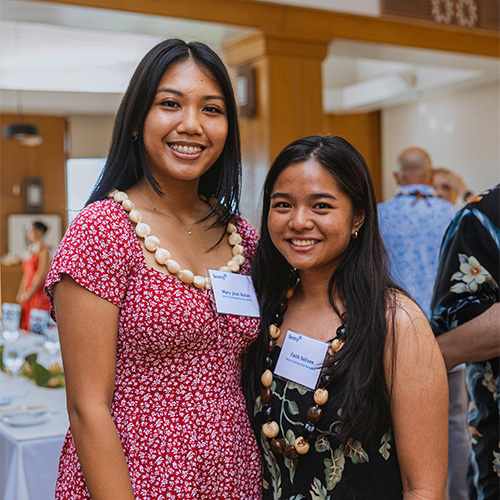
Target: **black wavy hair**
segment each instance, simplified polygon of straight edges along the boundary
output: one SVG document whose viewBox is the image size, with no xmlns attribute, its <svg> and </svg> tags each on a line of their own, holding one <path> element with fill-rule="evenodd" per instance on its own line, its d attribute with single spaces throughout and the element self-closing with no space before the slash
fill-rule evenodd
<svg viewBox="0 0 500 500">
<path fill-rule="evenodd" d="M 205 69 L 220 87 L 225 100 L 228 124 L 228 133 L 223 151 L 212 167 L 202 175 L 199 185 L 199 194 L 209 198 L 213 196 L 219 201 L 207 217 L 217 216 L 215 224 L 220 225 L 227 223 L 231 213 L 238 213 L 241 177 L 241 159 L 239 130 L 237 118 L 237 109 L 232 85 L 224 64 L 217 54 L 205 44 L 198 42 L 188 42 L 174 38 L 162 41 L 150 50 L 140 62 L 133 75 L 119 107 L 114 123 L 112 139 L 108 158 L 98 181 L 87 201 L 87 205 L 95 201 L 105 199 L 112 189 L 124 190 L 137 183 L 144 175 L 158 194 L 162 194 L 160 187 L 151 172 L 147 162 L 143 137 L 144 122 L 153 102 L 160 80 L 167 69 L 180 62 L 191 60 Z M 131 141 L 136 134 L 137 140 Z"/>
<path fill-rule="evenodd" d="M 365 210 L 365 218 L 357 239 L 352 239 L 343 259 L 330 278 L 328 290 L 331 306 L 346 323 L 345 347 L 335 355 L 336 363 L 329 366 L 332 379 L 342 376 L 345 382 L 342 393 L 342 408 L 341 421 L 337 437 L 344 442 L 351 438 L 360 440 L 376 436 L 388 430 L 390 423 L 390 397 L 384 371 L 384 352 L 388 328 L 387 311 L 392 309 L 394 290 L 400 290 L 391 280 L 387 255 L 379 232 L 376 197 L 371 177 L 364 159 L 354 147 L 341 137 L 329 136 L 310 136 L 295 141 L 281 151 L 270 168 L 264 186 L 260 240 L 252 266 L 252 278 L 259 298 L 261 317 L 261 330 L 258 340 L 249 349 L 244 359 L 242 382 L 251 420 L 256 398 L 261 388 L 260 377 L 265 369 L 269 325 L 274 322 L 286 288 L 290 286 L 290 266 L 274 245 L 269 235 L 268 220 L 271 193 L 276 180 L 282 171 L 291 165 L 313 159 L 323 166 L 334 178 L 338 186 L 351 200 L 354 211 Z M 339 311 L 334 302 L 336 296 L 343 303 L 344 311 Z"/>
<path fill-rule="evenodd" d="M 48 227 L 44 222 L 40 221 L 34 221 L 32 224 L 33 228 L 34 228 L 43 232 L 41 233 L 44 234 L 47 232 L 48 228 Z"/>
</svg>

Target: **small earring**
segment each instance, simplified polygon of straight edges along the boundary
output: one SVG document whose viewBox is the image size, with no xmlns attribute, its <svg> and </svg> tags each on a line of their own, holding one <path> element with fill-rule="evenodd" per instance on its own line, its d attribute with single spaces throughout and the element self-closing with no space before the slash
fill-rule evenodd
<svg viewBox="0 0 500 500">
<path fill-rule="evenodd" d="M 138 136 L 136 135 L 131 138 L 131 142 L 136 142 L 138 140 Z"/>
<path fill-rule="evenodd" d="M 358 231 L 356 231 L 352 234 L 352 238 L 354 239 L 357 239 L 358 237 Z"/>
</svg>

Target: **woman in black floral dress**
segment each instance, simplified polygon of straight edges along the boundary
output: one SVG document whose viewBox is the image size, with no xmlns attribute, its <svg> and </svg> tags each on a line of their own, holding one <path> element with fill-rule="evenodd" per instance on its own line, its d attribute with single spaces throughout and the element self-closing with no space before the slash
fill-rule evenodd
<svg viewBox="0 0 500 500">
<path fill-rule="evenodd" d="M 379 236 L 375 195 L 369 172 L 363 158 L 348 142 L 339 137 L 313 136 L 296 141 L 285 148 L 274 162 L 265 181 L 261 238 L 253 265 L 253 277 L 261 308 L 261 335 L 246 355 L 243 378 L 250 413 L 261 451 L 263 466 L 264 499 L 285 500 L 313 499 L 444 500 L 447 468 L 447 383 L 443 359 L 425 317 L 413 301 L 389 279 L 385 252 Z"/>
</svg>

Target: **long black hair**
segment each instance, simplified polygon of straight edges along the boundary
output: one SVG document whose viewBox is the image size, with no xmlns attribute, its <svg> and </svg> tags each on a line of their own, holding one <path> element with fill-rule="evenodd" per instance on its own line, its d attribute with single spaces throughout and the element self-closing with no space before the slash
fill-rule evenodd
<svg viewBox="0 0 500 500">
<path fill-rule="evenodd" d="M 235 98 L 229 75 L 221 59 L 211 48 L 200 42 L 187 42 L 175 38 L 162 41 L 150 50 L 140 62 L 132 77 L 122 100 L 115 118 L 112 139 L 109 154 L 103 171 L 95 187 L 87 201 L 87 205 L 97 200 L 104 199 L 113 188 L 124 190 L 137 183 L 144 175 L 159 195 L 162 191 L 150 170 L 146 158 L 143 136 L 144 122 L 153 102 L 160 81 L 165 71 L 177 63 L 191 59 L 210 73 L 220 87 L 224 97 L 227 112 L 228 132 L 223 151 L 212 167 L 201 176 L 199 184 L 199 193 L 209 198 L 213 196 L 217 198 L 218 204 L 209 216 L 216 215 L 218 224 L 225 224 L 233 212 L 238 214 L 241 176 L 241 164 L 240 141 Z"/>
<path fill-rule="evenodd" d="M 388 430 L 390 423 L 390 397 L 385 377 L 384 364 L 384 352 L 388 328 L 386 313 L 394 295 L 393 290 L 399 289 L 390 279 L 387 255 L 379 233 L 376 197 L 368 167 L 359 152 L 343 138 L 331 136 L 310 136 L 295 141 L 281 151 L 271 166 L 264 185 L 263 204 L 260 240 L 252 266 L 252 278 L 260 301 L 261 331 L 258 340 L 250 348 L 244 360 L 242 381 L 251 419 L 256 398 L 261 388 L 260 377 L 265 369 L 269 325 L 274 322 L 286 289 L 290 284 L 290 266 L 274 245 L 269 234 L 268 221 L 270 198 L 276 179 L 287 166 L 313 159 L 323 166 L 334 178 L 338 186 L 351 200 L 354 213 L 359 210 L 365 210 L 364 223 L 360 229 L 358 237 L 351 240 L 343 259 L 330 278 L 328 291 L 331 305 L 346 323 L 345 346 L 335 356 L 336 363 L 329 366 L 332 379 L 342 376 L 345 380 L 342 396 L 342 410 L 338 438 L 345 442 L 350 438 L 363 439 Z M 338 311 L 334 297 L 343 305 L 344 311 Z"/>
</svg>

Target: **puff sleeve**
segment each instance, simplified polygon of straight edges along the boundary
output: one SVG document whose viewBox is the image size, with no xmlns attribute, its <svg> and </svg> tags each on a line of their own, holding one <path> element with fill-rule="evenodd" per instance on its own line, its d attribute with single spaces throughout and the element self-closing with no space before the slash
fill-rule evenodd
<svg viewBox="0 0 500 500">
<path fill-rule="evenodd" d="M 126 292 L 133 267 L 138 243 L 128 218 L 119 205 L 112 200 L 102 200 L 94 203 L 84 208 L 71 224 L 58 248 L 45 283 L 45 291 L 52 305 L 51 310 L 51 315 L 55 320 L 55 314 L 53 306 L 53 293 L 54 287 L 61 279 L 61 275 L 66 274 L 70 276 L 81 286 L 120 307 Z"/>
</svg>

